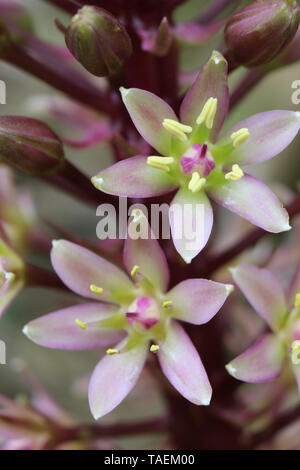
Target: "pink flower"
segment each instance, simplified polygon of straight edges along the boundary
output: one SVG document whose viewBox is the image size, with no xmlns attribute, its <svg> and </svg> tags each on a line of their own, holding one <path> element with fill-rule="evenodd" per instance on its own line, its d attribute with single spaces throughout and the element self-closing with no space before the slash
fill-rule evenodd
<svg viewBox="0 0 300 470">
<path fill-rule="evenodd" d="M 93 184 L 103 192 L 119 196 L 143 198 L 158 196 L 178 189 L 170 207 L 170 223 L 175 247 L 187 264 L 201 251 L 208 241 L 213 225 L 213 214 L 209 198 L 267 231 L 277 233 L 290 229 L 288 215 L 279 200 L 267 186 L 253 176 L 246 174 L 240 166 L 266 161 L 280 153 L 296 136 L 300 127 L 300 113 L 292 111 L 271 111 L 258 114 L 239 122 L 228 132 L 220 136 L 220 132 L 228 112 L 229 98 L 227 82 L 227 62 L 219 52 L 213 52 L 212 56 L 201 69 L 195 81 L 187 93 L 180 107 L 180 122 L 171 107 L 160 98 L 149 92 L 134 88 L 121 90 L 122 98 L 133 122 L 141 135 L 160 155 L 143 156 L 139 155 L 117 163 L 101 172 L 92 179 Z M 188 204 L 194 207 L 200 204 L 204 210 L 203 235 L 193 250 L 187 248 L 188 240 L 184 238 L 178 240 L 174 235 L 176 225 L 171 215 L 174 207 L 182 207 Z M 190 226 L 196 226 L 196 211 L 190 211 Z"/>
<path fill-rule="evenodd" d="M 212 389 L 198 353 L 178 320 L 198 325 L 208 322 L 219 311 L 232 289 L 232 286 L 202 279 L 189 279 L 168 290 L 169 272 L 165 256 L 157 241 L 150 236 L 146 239 L 137 239 L 127 238 L 124 249 L 124 264 L 130 277 L 117 267 L 89 250 L 64 240 L 54 241 L 51 255 L 53 267 L 63 282 L 76 293 L 89 299 L 87 303 L 63 309 L 32 321 L 24 329 L 24 333 L 36 343 L 47 347 L 59 349 L 80 350 L 104 347 L 109 348 L 106 355 L 95 368 L 89 387 L 89 400 L 92 413 L 96 419 L 108 413 L 120 403 L 135 385 L 143 368 L 149 350 L 157 355 L 162 371 L 176 389 L 187 399 L 196 405 L 209 405 Z M 135 227 L 147 221 L 141 211 L 135 210 L 131 223 Z"/>
<path fill-rule="evenodd" d="M 290 367 L 294 374 L 300 391 L 300 263 L 298 266 L 286 294 L 275 276 L 268 270 L 245 264 L 232 269 L 232 275 L 235 282 L 242 291 L 252 306 L 265 321 L 270 330 L 264 334 L 249 348 L 226 366 L 228 372 L 234 377 L 245 382 L 256 383 L 272 381 L 280 375 L 284 367 Z"/>
</svg>

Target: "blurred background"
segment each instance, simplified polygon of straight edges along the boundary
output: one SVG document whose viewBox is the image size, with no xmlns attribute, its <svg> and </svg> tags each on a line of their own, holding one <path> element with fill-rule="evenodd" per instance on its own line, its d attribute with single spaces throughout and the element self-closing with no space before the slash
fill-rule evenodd
<svg viewBox="0 0 300 470">
<path fill-rule="evenodd" d="M 0 338 L 7 344 L 7 366 L 0 365 L 0 392 L 13 397 L 27 392 L 21 377 L 15 370 L 15 358 L 21 358 L 27 363 L 42 383 L 73 416 L 85 422 L 92 421 L 86 397 L 88 378 L 101 355 L 100 351 L 90 352 L 77 352 L 57 351 L 39 347 L 28 340 L 22 333 L 22 328 L 29 320 L 74 303 L 73 296 L 49 290 L 28 288 L 20 294 L 1 320 L 0 325 Z M 96 225 L 98 221 L 94 210 L 47 186 L 32 178 L 17 174 L 17 183 L 31 190 L 37 213 L 76 234 L 91 240 L 96 240 Z M 226 128 L 250 115 L 267 110 L 280 109 L 300 110 L 300 105 L 294 105 L 291 100 L 293 80 L 300 80 L 300 62 L 271 73 L 234 109 L 226 123 Z M 7 86 L 7 105 L 1 105 L 1 114 L 17 114 L 36 117 L 34 110 L 34 100 L 41 95 L 53 95 L 57 96 L 57 92 L 40 81 L 0 61 L 0 79 L 5 81 Z M 157 415 L 164 406 L 163 400 L 158 391 L 154 379 L 145 374 L 136 388 L 122 404 L 107 417 L 103 418 L 102 422 L 114 422 L 136 417 L 148 417 Z M 295 190 L 300 181 L 300 136 L 278 157 L 264 164 L 260 164 L 258 169 L 251 167 L 251 173 L 256 175 L 266 182 L 279 181 L 286 184 L 290 189 Z M 41 0 L 19 0 L 31 13 L 37 33 L 42 38 L 57 44 L 64 45 L 64 38 L 54 25 L 53 19 L 57 17 L 66 24 L 69 16 Z M 66 156 L 87 175 L 91 176 L 110 164 L 112 158 L 108 145 L 102 144 L 91 149 L 78 151 L 65 147 Z M 219 43 L 212 42 L 200 51 L 199 48 L 187 47 L 182 57 L 182 66 L 187 72 L 197 64 L 201 65 Z M 161 445 L 161 436 L 125 438 L 118 441 L 121 448 L 132 449 L 149 447 L 154 448 Z M 175 20 L 188 21 L 199 14 L 199 3 L 203 9 L 208 1 L 191 0 L 176 10 Z M 243 70 L 233 73 L 230 79 L 231 88 L 237 82 Z M 45 256 L 34 262 L 50 267 L 49 259 Z M 228 223 L 228 219 L 235 217 L 220 209 L 220 216 Z M 50 123 L 55 129 L 55 123 Z"/>
</svg>

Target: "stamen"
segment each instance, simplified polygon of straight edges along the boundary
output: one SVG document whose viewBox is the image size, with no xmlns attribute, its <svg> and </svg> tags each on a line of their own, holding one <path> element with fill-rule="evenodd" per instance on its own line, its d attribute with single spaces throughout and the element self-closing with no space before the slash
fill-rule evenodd
<svg viewBox="0 0 300 470">
<path fill-rule="evenodd" d="M 294 340 L 291 346 L 291 360 L 294 365 L 299 365 L 300 363 L 300 340 Z"/>
<path fill-rule="evenodd" d="M 84 322 L 78 319 L 76 319 L 75 322 L 82 330 L 86 330 L 88 327 L 87 323 Z"/>
<path fill-rule="evenodd" d="M 171 300 L 167 300 L 165 301 L 164 301 L 162 305 L 164 309 L 165 308 L 172 308 L 173 306 L 173 302 Z"/>
<path fill-rule="evenodd" d="M 232 167 L 232 171 L 225 174 L 225 179 L 237 180 L 241 179 L 244 175 L 244 173 L 242 169 L 240 168 L 238 164 L 234 164 Z"/>
<path fill-rule="evenodd" d="M 299 307 L 300 307 L 300 292 L 298 293 L 297 293 L 295 297 L 295 301 L 294 304 L 296 308 Z"/>
<path fill-rule="evenodd" d="M 132 277 L 136 277 L 138 274 L 140 267 L 137 265 L 135 265 L 132 269 L 130 274 L 131 274 Z"/>
<path fill-rule="evenodd" d="M 181 124 L 181 123 L 171 119 L 164 119 L 162 123 L 163 127 L 169 132 L 173 135 L 178 138 L 183 142 L 187 142 L 187 138 L 186 133 L 191 133 L 193 129 L 192 128 L 192 127 L 187 125 Z"/>
<path fill-rule="evenodd" d="M 206 178 L 202 178 L 198 172 L 193 172 L 191 179 L 188 186 L 189 190 L 194 193 L 199 191 L 205 186 L 206 182 Z"/>
<path fill-rule="evenodd" d="M 217 109 L 218 102 L 217 98 L 210 97 L 206 102 L 203 108 L 196 121 L 197 124 L 200 125 L 205 122 L 206 126 L 208 129 L 212 129 Z"/>
<path fill-rule="evenodd" d="M 244 143 L 248 138 L 250 134 L 248 128 L 242 128 L 237 131 L 231 134 L 231 138 L 233 142 L 233 146 L 236 147 L 237 147 Z"/>
<path fill-rule="evenodd" d="M 150 352 L 155 353 L 153 354 L 157 353 L 160 348 L 159 345 L 153 344 L 152 346 L 151 344 L 150 351 Z"/>
<path fill-rule="evenodd" d="M 119 353 L 119 350 L 117 349 L 110 348 L 106 350 L 106 354 L 110 356 L 114 355 Z"/>
<path fill-rule="evenodd" d="M 100 287 L 93 284 L 91 284 L 90 287 L 90 291 L 96 294 L 102 294 L 104 290 L 104 289 Z"/>
<path fill-rule="evenodd" d="M 174 163 L 174 158 L 172 157 L 165 157 L 153 156 L 149 156 L 147 159 L 147 164 L 153 167 L 164 171 L 169 172 L 170 168 L 169 165 Z"/>
</svg>

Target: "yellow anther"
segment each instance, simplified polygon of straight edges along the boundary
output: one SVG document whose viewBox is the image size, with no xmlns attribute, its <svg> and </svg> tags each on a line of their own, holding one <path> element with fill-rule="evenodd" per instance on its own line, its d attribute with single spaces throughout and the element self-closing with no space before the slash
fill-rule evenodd
<svg viewBox="0 0 300 470">
<path fill-rule="evenodd" d="M 88 327 L 87 323 L 84 322 L 78 319 L 76 319 L 75 322 L 82 330 L 86 330 Z"/>
<path fill-rule="evenodd" d="M 299 365 L 300 363 L 300 340 L 294 340 L 291 346 L 291 360 L 294 365 Z"/>
<path fill-rule="evenodd" d="M 147 164 L 153 167 L 164 171 L 169 172 L 170 168 L 169 165 L 173 164 L 174 163 L 174 159 L 175 158 L 171 157 L 150 156 L 147 159 Z"/>
<path fill-rule="evenodd" d="M 90 291 L 96 294 L 102 294 L 104 289 L 100 287 L 93 284 L 91 284 L 90 287 Z"/>
<path fill-rule="evenodd" d="M 297 293 L 295 297 L 295 301 L 294 304 L 296 308 L 300 306 L 300 292 L 298 293 Z"/>
<path fill-rule="evenodd" d="M 244 175 L 244 173 L 242 169 L 240 168 L 238 164 L 234 164 L 232 167 L 232 171 L 225 174 L 225 179 L 237 180 L 241 179 Z"/>
<path fill-rule="evenodd" d="M 119 353 L 119 350 L 118 349 L 114 349 L 110 348 L 106 350 L 106 354 L 110 356 L 114 355 Z"/>
<path fill-rule="evenodd" d="M 150 351 L 150 352 L 155 353 L 157 353 L 160 348 L 159 345 L 153 344 L 152 346 L 151 344 Z"/>
<path fill-rule="evenodd" d="M 244 143 L 248 138 L 250 134 L 248 128 L 242 128 L 237 131 L 231 134 L 231 138 L 233 142 L 233 146 L 236 147 L 237 147 Z"/>
<path fill-rule="evenodd" d="M 217 98 L 210 97 L 206 102 L 203 108 L 196 121 L 197 124 L 200 125 L 205 122 L 207 128 L 210 129 L 213 127 L 214 119 L 216 114 L 218 102 Z"/>
<path fill-rule="evenodd" d="M 137 265 L 136 265 L 132 268 L 131 272 L 131 276 L 133 277 L 136 277 L 139 271 L 140 267 Z"/>
<path fill-rule="evenodd" d="M 173 302 L 171 300 L 167 300 L 165 301 L 164 301 L 162 305 L 164 309 L 165 308 L 171 308 L 173 306 Z"/>
<path fill-rule="evenodd" d="M 199 173 L 197 172 L 193 172 L 193 173 L 188 186 L 189 190 L 194 193 L 199 191 L 204 187 L 206 183 L 206 179 L 201 177 Z"/>
<path fill-rule="evenodd" d="M 174 136 L 178 138 L 183 142 L 187 142 L 187 138 L 186 133 L 191 133 L 193 129 L 192 128 L 191 126 L 185 125 L 180 123 L 180 122 L 170 119 L 164 119 L 162 123 L 163 127 Z"/>
</svg>

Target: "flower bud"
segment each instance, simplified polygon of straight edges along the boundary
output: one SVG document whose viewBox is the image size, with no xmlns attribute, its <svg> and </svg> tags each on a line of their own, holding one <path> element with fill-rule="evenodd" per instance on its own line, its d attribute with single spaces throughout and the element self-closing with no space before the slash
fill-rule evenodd
<svg viewBox="0 0 300 470">
<path fill-rule="evenodd" d="M 290 42 L 293 38 L 298 28 L 300 17 L 300 10 L 295 0 L 258 0 L 247 7 L 239 11 L 232 16 L 227 23 L 225 29 L 225 40 L 228 50 L 228 57 L 234 65 L 256 66 L 264 64 L 270 61 L 278 55 Z"/>
<path fill-rule="evenodd" d="M 40 121 L 26 117 L 14 116 L 0 116 L 0 159 L 5 162 L 14 167 L 32 175 L 42 175 L 54 172 L 63 164 L 64 156 L 63 146 L 60 140 L 52 131 L 49 127 Z"/>
<path fill-rule="evenodd" d="M 97 76 L 107 76 L 117 74 L 120 70 L 124 61 L 132 54 L 132 46 L 130 38 L 125 29 L 114 16 L 101 8 L 90 6 L 85 6 L 74 16 L 69 27 L 67 28 L 65 37 L 67 46 L 75 58 L 91 73 Z"/>
</svg>

